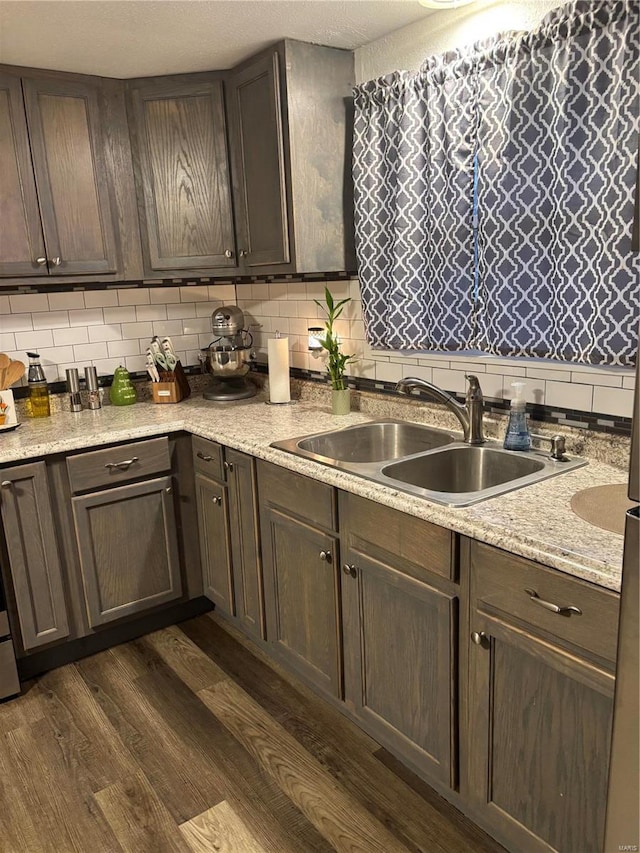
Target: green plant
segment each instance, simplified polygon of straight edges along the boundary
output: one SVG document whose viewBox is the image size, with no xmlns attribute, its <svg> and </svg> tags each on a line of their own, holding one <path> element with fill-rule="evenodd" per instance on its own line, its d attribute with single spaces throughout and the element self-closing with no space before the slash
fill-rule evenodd
<svg viewBox="0 0 640 853">
<path fill-rule="evenodd" d="M 325 337 L 319 341 L 328 354 L 327 371 L 333 390 L 345 390 L 347 386 L 344 377 L 346 365 L 357 360 L 355 354 L 347 355 L 340 352 L 340 343 L 334 328 L 334 323 L 342 314 L 345 304 L 352 300 L 348 298 L 335 302 L 329 289 L 325 286 L 325 302 L 324 306 L 319 300 L 314 300 L 319 307 L 324 311 L 326 316 L 325 325 Z"/>
</svg>

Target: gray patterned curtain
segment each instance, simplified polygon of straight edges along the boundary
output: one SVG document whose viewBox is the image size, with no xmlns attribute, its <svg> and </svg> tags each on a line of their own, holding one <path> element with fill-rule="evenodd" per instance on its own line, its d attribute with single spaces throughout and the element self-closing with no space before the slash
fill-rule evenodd
<svg viewBox="0 0 640 853">
<path fill-rule="evenodd" d="M 638 0 L 577 0 L 551 13 L 536 32 L 505 34 L 488 43 L 427 60 L 418 74 L 399 73 L 355 88 L 354 166 L 356 241 L 367 339 L 374 346 L 398 349 L 446 350 L 475 349 L 502 355 L 531 355 L 586 363 L 627 365 L 634 362 L 640 301 L 638 256 L 631 255 L 630 242 L 638 130 L 639 52 Z"/>
<path fill-rule="evenodd" d="M 473 295 L 473 135 L 474 85 L 463 57 L 452 63 L 435 60 L 419 74 L 397 73 L 355 88 L 354 175 L 358 264 L 367 339 L 374 346 L 396 349 L 455 350 L 468 348 L 474 336 Z"/>
<path fill-rule="evenodd" d="M 530 355 L 594 364 L 631 365 L 635 360 L 640 299 L 638 257 L 631 254 L 631 231 L 638 137 L 639 60 L 640 29 L 637 0 L 580 0 L 552 12 L 537 31 L 502 38 L 478 56 L 478 162 L 479 264 L 478 347 L 500 355 Z"/>
</svg>

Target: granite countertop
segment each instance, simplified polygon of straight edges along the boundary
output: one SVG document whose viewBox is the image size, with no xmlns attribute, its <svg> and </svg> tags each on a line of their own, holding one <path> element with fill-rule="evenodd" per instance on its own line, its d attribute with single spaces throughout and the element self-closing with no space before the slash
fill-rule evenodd
<svg viewBox="0 0 640 853">
<path fill-rule="evenodd" d="M 587 466 L 466 508 L 446 507 L 270 447 L 271 442 L 339 428 L 372 420 L 375 416 L 358 412 L 339 417 L 333 416 L 328 405 L 321 401 L 301 401 L 291 405 L 269 406 L 259 398 L 231 404 L 216 404 L 195 396 L 178 405 L 137 404 L 129 407 L 107 406 L 97 411 L 61 412 L 44 419 L 24 421 L 18 430 L 0 433 L 0 465 L 87 448 L 183 430 L 213 440 L 310 477 L 539 562 L 614 591 L 620 591 L 623 536 L 594 527 L 574 514 L 569 505 L 574 493 L 593 486 L 627 482 L 624 470 L 592 460 Z"/>
</svg>

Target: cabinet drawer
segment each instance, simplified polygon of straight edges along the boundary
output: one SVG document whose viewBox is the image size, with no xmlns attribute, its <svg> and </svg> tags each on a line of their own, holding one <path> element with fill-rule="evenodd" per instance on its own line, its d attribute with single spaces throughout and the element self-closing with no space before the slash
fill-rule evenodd
<svg viewBox="0 0 640 853">
<path fill-rule="evenodd" d="M 407 562 L 421 570 L 425 570 L 449 579 L 454 579 L 455 569 L 454 534 L 450 531 L 426 521 L 360 497 L 341 492 L 340 513 L 348 528 L 348 547 L 376 558 L 381 550 L 385 557 L 391 556 Z"/>
<path fill-rule="evenodd" d="M 277 506 L 288 511 L 295 516 L 311 521 L 315 525 L 331 530 L 337 529 L 337 516 L 334 489 L 330 486 L 270 463 L 258 461 L 258 481 L 260 501 L 261 505 Z"/>
<path fill-rule="evenodd" d="M 156 438 L 70 456 L 66 461 L 72 492 L 75 493 L 121 483 L 140 478 L 162 473 L 171 469 L 171 463 L 168 439 L 164 436 Z"/>
<path fill-rule="evenodd" d="M 192 438 L 193 462 L 195 471 L 199 472 L 218 480 L 225 480 L 223 449 L 221 445 L 213 441 L 194 435 Z"/>
<path fill-rule="evenodd" d="M 619 610 L 619 595 L 533 562 L 482 543 L 471 542 L 471 582 L 478 609 L 491 615 L 500 615 L 519 620 L 547 635 L 583 649 L 612 663 L 616 657 Z M 565 614 L 553 612 L 542 605 L 541 600 L 563 607 L 577 607 L 581 612 L 570 611 Z M 539 599 L 533 600 L 527 590 L 537 595 Z"/>
</svg>

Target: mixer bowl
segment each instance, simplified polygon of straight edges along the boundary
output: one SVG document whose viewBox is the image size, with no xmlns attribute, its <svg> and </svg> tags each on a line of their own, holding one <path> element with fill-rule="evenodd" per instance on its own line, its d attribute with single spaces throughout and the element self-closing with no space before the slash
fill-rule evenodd
<svg viewBox="0 0 640 853">
<path fill-rule="evenodd" d="M 248 349 L 244 348 L 235 349 L 231 350 L 225 349 L 208 348 L 201 351 L 208 372 L 214 376 L 221 379 L 236 379 L 244 376 L 249 372 L 248 353 Z"/>
</svg>

